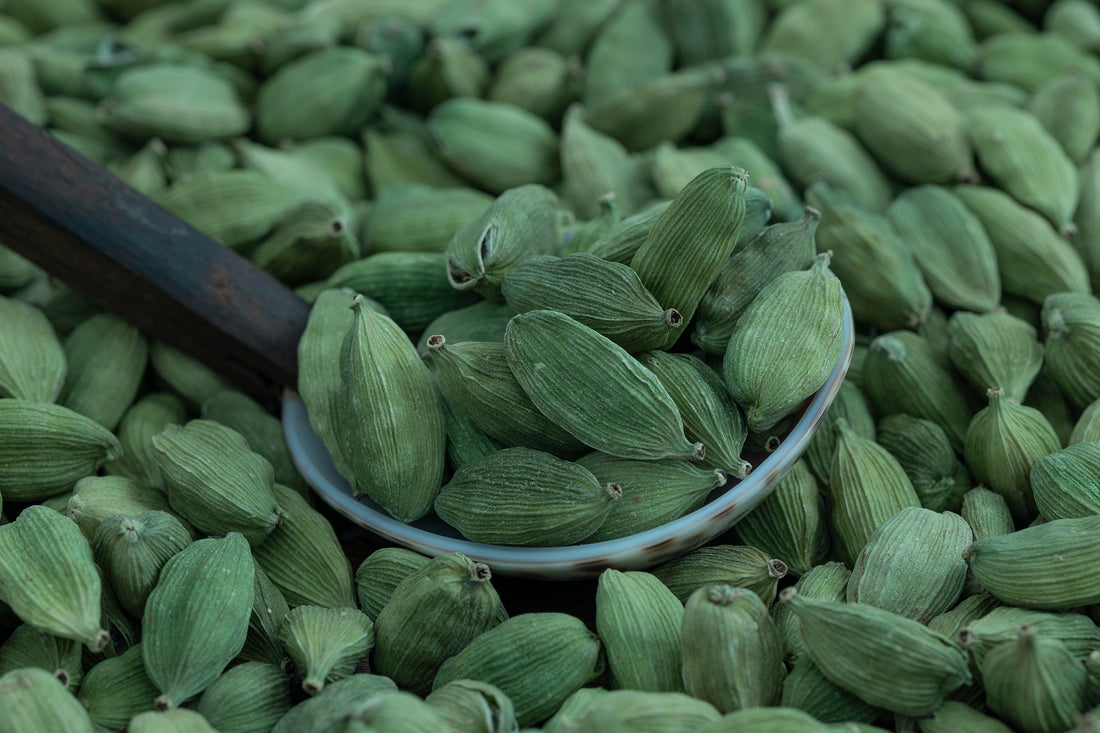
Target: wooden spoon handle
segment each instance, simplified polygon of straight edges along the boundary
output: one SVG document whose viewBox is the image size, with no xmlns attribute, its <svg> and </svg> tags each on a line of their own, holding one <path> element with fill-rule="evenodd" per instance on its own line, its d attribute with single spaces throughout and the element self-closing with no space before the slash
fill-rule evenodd
<svg viewBox="0 0 1100 733">
<path fill-rule="evenodd" d="M 45 131 L 0 104 L 0 241 L 68 284 L 75 291 L 155 337 L 196 358 L 252 394 L 271 395 L 273 383 L 294 389 L 297 378 L 296 345 L 307 321 L 309 305 L 273 277 L 152 202 L 100 166 L 72 151 Z"/>
</svg>

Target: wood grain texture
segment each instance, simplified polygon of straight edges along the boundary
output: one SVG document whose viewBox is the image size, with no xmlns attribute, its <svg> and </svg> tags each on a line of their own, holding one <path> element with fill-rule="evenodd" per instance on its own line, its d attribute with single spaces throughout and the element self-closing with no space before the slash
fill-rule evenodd
<svg viewBox="0 0 1100 733">
<path fill-rule="evenodd" d="M 296 346 L 308 318 L 309 305 L 274 278 L 152 202 L 101 167 L 71 150 L 46 132 L 0 104 L 0 242 L 25 256 L 91 301 L 129 321 L 139 329 L 195 357 L 248 392 L 270 397 L 275 384 L 295 388 L 297 377 Z"/>
</svg>

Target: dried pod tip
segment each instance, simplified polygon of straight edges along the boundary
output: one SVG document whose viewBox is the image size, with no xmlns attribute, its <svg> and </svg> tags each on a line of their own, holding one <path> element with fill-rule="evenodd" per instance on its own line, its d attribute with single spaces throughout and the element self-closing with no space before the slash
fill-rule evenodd
<svg viewBox="0 0 1100 733">
<path fill-rule="evenodd" d="M 743 461 L 740 466 L 738 470 L 738 476 L 741 480 L 745 478 L 752 472 L 753 466 L 749 461 Z"/>
<path fill-rule="evenodd" d="M 291 657 L 287 656 L 284 657 L 279 666 L 280 666 L 281 671 L 289 677 L 293 677 L 297 670 L 297 666 Z"/>
<path fill-rule="evenodd" d="M 1077 226 L 1072 222 L 1067 222 L 1059 227 L 1059 234 L 1066 239 L 1072 239 L 1077 232 Z"/>
<path fill-rule="evenodd" d="M 959 629 L 955 636 L 955 640 L 964 648 L 968 648 L 976 641 L 977 635 L 968 627 L 964 627 Z"/>
<path fill-rule="evenodd" d="M 431 335 L 426 342 L 427 348 L 431 351 L 437 350 L 443 347 L 445 343 L 445 339 L 443 335 Z"/>
<path fill-rule="evenodd" d="M 1037 631 L 1034 625 L 1026 624 L 1017 627 L 1017 642 L 1030 644 L 1036 636 Z"/>
<path fill-rule="evenodd" d="M 353 310 L 357 311 L 362 308 L 365 300 L 364 295 L 357 293 L 352 299 L 351 303 L 349 307 Z"/>
<path fill-rule="evenodd" d="M 163 695 L 155 699 L 154 706 L 155 710 L 162 712 L 166 712 L 174 708 L 174 704 Z"/>
<path fill-rule="evenodd" d="M 796 596 L 797 592 L 793 586 L 790 586 L 780 591 L 778 595 L 778 600 L 783 603 L 787 603 Z"/>
<path fill-rule="evenodd" d="M 724 471 L 716 468 L 714 472 L 718 487 L 724 486 L 727 482 L 728 478 L 728 474 Z"/>
<path fill-rule="evenodd" d="M 692 456 L 692 460 L 703 460 L 705 457 L 705 446 L 700 442 L 694 444 L 694 452 Z"/>
<path fill-rule="evenodd" d="M 682 314 L 675 309 L 671 308 L 665 311 L 666 322 L 670 328 L 678 328 L 683 324 L 684 320 Z"/>
<path fill-rule="evenodd" d="M 89 650 L 94 653 L 98 653 L 104 649 L 110 641 L 110 635 L 108 631 L 101 628 L 88 646 Z"/>
<path fill-rule="evenodd" d="M 323 681 L 313 680 L 315 679 L 311 679 L 303 681 L 302 687 L 305 692 L 311 696 L 318 694 L 323 689 L 324 685 Z"/>
<path fill-rule="evenodd" d="M 711 586 L 707 591 L 707 597 L 708 601 L 716 605 L 723 606 L 729 605 L 732 601 L 740 597 L 741 593 L 740 590 L 730 585 L 723 584 Z"/>
<path fill-rule="evenodd" d="M 471 580 L 478 582 L 485 582 L 490 580 L 492 576 L 490 566 L 484 563 L 475 563 L 471 569 Z"/>
<path fill-rule="evenodd" d="M 330 236 L 335 237 L 340 236 L 344 232 L 345 226 L 341 220 L 336 219 L 329 223 L 329 232 Z"/>
<path fill-rule="evenodd" d="M 772 453 L 780 447 L 782 441 L 780 437 L 775 435 L 771 435 L 766 440 L 764 446 L 767 453 Z"/>
<path fill-rule="evenodd" d="M 71 681 L 71 677 L 67 670 L 63 668 L 58 668 L 53 672 L 53 676 L 60 681 L 63 686 L 67 688 Z"/>
<path fill-rule="evenodd" d="M 782 560 L 776 559 L 771 559 L 768 563 L 768 571 L 771 576 L 777 579 L 780 579 L 786 576 L 788 572 L 788 567 Z"/>
<path fill-rule="evenodd" d="M 605 488 L 608 494 L 613 500 L 619 500 L 622 496 L 622 487 L 617 483 L 607 483 Z"/>
<path fill-rule="evenodd" d="M 810 221 L 819 221 L 821 217 L 821 213 L 817 208 L 805 205 L 803 219 Z M 831 256 L 831 250 L 829 252 Z"/>
</svg>

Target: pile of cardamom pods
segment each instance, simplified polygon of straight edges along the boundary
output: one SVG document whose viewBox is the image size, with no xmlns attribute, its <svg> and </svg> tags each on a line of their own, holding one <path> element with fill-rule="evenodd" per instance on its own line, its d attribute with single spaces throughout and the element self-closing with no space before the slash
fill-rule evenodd
<svg viewBox="0 0 1100 733">
<path fill-rule="evenodd" d="M 384 547 L 354 567 L 291 460 L 276 416 L 202 365 L 91 304 L 9 249 L 0 250 L 0 732 L 632 732 L 769 733 L 841 731 L 1067 733 L 1100 729 L 1100 299 L 1100 6 L 1086 0 L 7 0 L 0 11 L 0 101 L 290 286 L 313 305 L 299 349 L 300 390 L 314 428 L 354 490 L 405 522 L 434 512 L 469 539 L 496 544 L 559 545 L 626 537 L 691 511 L 775 445 L 837 360 L 844 295 L 858 324 L 853 365 L 805 454 L 762 503 L 717 543 L 645 572 L 603 571 L 587 619 L 552 609 L 557 586 L 545 583 L 546 609 L 509 614 L 495 588 L 510 582 L 476 559 Z"/>
</svg>

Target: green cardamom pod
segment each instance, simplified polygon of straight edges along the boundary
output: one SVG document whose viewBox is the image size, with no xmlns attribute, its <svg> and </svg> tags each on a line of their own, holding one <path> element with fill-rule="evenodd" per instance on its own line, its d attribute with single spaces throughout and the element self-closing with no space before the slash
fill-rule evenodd
<svg viewBox="0 0 1100 733">
<path fill-rule="evenodd" d="M 436 514 L 471 541 L 492 544 L 527 546 L 559 546 L 581 542 L 594 533 L 605 520 L 612 505 L 622 497 L 622 488 L 614 483 L 602 484 L 584 467 L 543 452 L 521 447 L 503 449 L 467 464 L 455 471 L 450 481 L 441 488 L 435 503 Z M 539 476 L 538 482 L 531 482 L 531 476 Z"/>
<path fill-rule="evenodd" d="M 301 676 L 303 690 L 313 696 L 321 691 L 326 683 L 338 680 L 353 674 L 359 661 L 367 656 L 374 645 L 374 624 L 366 615 L 354 608 L 329 608 L 301 604 L 292 609 L 285 618 L 280 631 L 280 638 Z"/>
<path fill-rule="evenodd" d="M 355 574 L 356 591 L 361 610 L 375 622 L 379 613 L 389 601 L 395 588 L 406 578 L 428 565 L 432 559 L 412 550 L 400 547 L 382 547 L 369 554 L 358 567 Z"/>
<path fill-rule="evenodd" d="M 278 666 L 261 662 L 249 661 L 228 669 L 205 690 L 194 707 L 218 731 L 246 730 L 254 729 L 270 730 L 291 707 L 290 685 L 287 676 Z"/>
<path fill-rule="evenodd" d="M 142 645 L 138 642 L 117 656 L 105 659 L 95 664 L 86 674 L 80 687 L 77 697 L 93 722 L 107 729 L 118 730 L 124 728 L 136 714 L 154 709 L 154 701 L 158 694 L 157 686 L 152 683 L 146 674 L 142 654 Z"/>
<path fill-rule="evenodd" d="M 853 367 L 860 367 L 855 363 L 861 350 L 858 346 L 853 353 L 853 362 L 833 402 L 823 417 L 805 453 L 805 459 L 815 475 L 824 485 L 828 485 L 830 478 L 830 469 L 838 435 L 833 426 L 837 418 L 843 417 L 854 431 L 863 437 L 872 440 L 876 440 L 876 430 L 875 421 L 865 394 L 853 378 Z"/>
<path fill-rule="evenodd" d="M 192 542 L 191 532 L 177 519 L 165 511 L 149 510 L 135 516 L 114 514 L 104 519 L 95 531 L 92 543 L 93 555 L 109 581 L 122 607 L 133 616 L 141 618 L 148 596 L 155 586 L 162 568 L 169 559 Z"/>
<path fill-rule="evenodd" d="M 850 692 L 830 681 L 808 654 L 802 654 L 797 659 L 784 679 L 781 706 L 797 709 L 809 714 L 822 723 L 871 723 L 879 717 L 881 710 L 869 704 Z"/>
<path fill-rule="evenodd" d="M 683 421 L 672 399 L 656 377 L 623 349 L 610 340 L 564 314 L 547 310 L 537 310 L 515 316 L 508 325 L 505 336 L 505 350 L 509 365 L 524 390 L 542 413 L 593 449 L 625 458 L 656 459 L 670 457 L 701 459 L 705 456 L 703 444 L 690 442 L 684 435 Z"/>
<path fill-rule="evenodd" d="M 52 509 L 39 505 L 27 506 L 11 523 L 0 526 L 0 600 L 8 605 L 22 621 L 43 632 L 84 643 L 92 652 L 100 652 L 110 640 L 109 633 L 101 626 L 100 609 L 102 582 L 94 563 L 90 546 L 73 522 Z"/>
<path fill-rule="evenodd" d="M 466 187 L 436 188 L 421 184 L 406 184 L 384 188 L 376 195 L 364 224 L 363 245 L 372 252 L 402 251 L 413 252 L 443 252 L 451 239 L 464 225 L 480 216 L 493 203 L 493 197 L 481 191 Z"/>
<path fill-rule="evenodd" d="M 108 429 L 113 431 L 127 408 L 133 403 L 146 367 L 148 348 L 146 338 L 135 328 L 116 316 L 108 314 L 99 314 L 88 319 L 70 333 L 64 344 L 68 371 L 58 403 L 91 418 Z"/>
<path fill-rule="evenodd" d="M 957 513 L 962 505 L 964 494 L 971 486 L 970 476 L 965 465 L 960 461 L 945 432 L 934 422 L 899 413 L 882 419 L 878 425 L 876 441 L 896 458 L 911 481 L 923 507 L 936 512 L 951 511 Z"/>
<path fill-rule="evenodd" d="M 246 394 L 236 391 L 225 391 L 218 393 L 202 405 L 201 415 L 203 419 L 216 421 L 240 433 L 248 442 L 251 449 L 268 460 L 274 471 L 274 482 L 304 491 L 306 484 L 294 465 L 283 431 L 281 421 Z"/>
<path fill-rule="evenodd" d="M 441 665 L 481 634 L 505 620 L 507 614 L 491 582 L 491 573 L 487 565 L 475 562 L 459 552 L 438 556 L 400 582 L 376 619 L 376 643 L 373 658 L 374 669 L 392 679 L 402 688 L 425 694 L 432 689 L 432 682 Z"/>
<path fill-rule="evenodd" d="M 636 195 L 632 181 L 636 164 L 631 155 L 618 140 L 591 127 L 586 120 L 584 108 L 575 103 L 567 109 L 562 120 L 561 155 L 562 183 L 562 197 L 582 221 L 592 219 L 600 213 L 600 199 L 610 192 L 619 206 L 628 215 L 637 209 Z M 586 74 L 586 86 L 592 78 Z"/>
<path fill-rule="evenodd" d="M 332 730 L 343 718 L 374 697 L 390 695 L 397 692 L 397 687 L 389 678 L 379 675 L 358 673 L 326 685 L 320 693 L 293 706 L 282 716 L 272 729 L 272 733 L 325 733 Z"/>
<path fill-rule="evenodd" d="M 1047 520 L 1089 516 L 1100 513 L 1100 442 L 1081 442 L 1042 457 L 1032 467 L 1029 478 L 1038 512 Z"/>
<path fill-rule="evenodd" d="M 83 674 L 81 659 L 81 645 L 79 641 L 63 638 L 44 632 L 24 623 L 13 629 L 8 637 L 0 646 L 0 676 L 21 668 L 36 667 L 51 673 L 71 692 L 75 692 L 81 685 Z"/>
<path fill-rule="evenodd" d="M 17 669 L 0 676 L 0 733 L 22 733 L 26 731 L 56 731 L 60 733 L 92 733 L 94 728 L 87 712 L 61 682 L 49 672 L 35 667 Z"/>
<path fill-rule="evenodd" d="M 750 590 L 768 606 L 775 598 L 779 580 L 787 574 L 786 564 L 781 560 L 772 558 L 754 547 L 734 545 L 717 545 L 703 547 L 654 568 L 652 573 L 666 585 L 680 601 L 685 603 L 696 590 L 707 585 L 725 585 Z"/>
<path fill-rule="evenodd" d="M 596 593 L 596 628 L 607 656 L 608 674 L 613 688 L 652 692 L 677 692 L 683 690 L 682 663 L 683 658 L 680 633 L 684 607 L 667 586 L 651 574 L 637 571 L 627 572 L 607 569 L 600 576 Z"/>
<path fill-rule="evenodd" d="M 474 680 L 464 680 L 458 679 L 441 686 L 423 698 L 450 725 L 452 730 L 467 731 L 471 733 L 512 733 L 518 730 L 514 708 L 509 698 L 494 685 Z"/>
<path fill-rule="evenodd" d="M 1036 329 L 1030 324 L 1006 312 L 995 312 L 979 314 L 956 311 L 948 321 L 949 353 L 953 366 L 975 386 L 983 390 L 993 387 L 999 387 L 1004 390 L 1007 399 L 1019 402 L 1023 400 L 1043 364 L 1044 348 L 1038 341 Z"/>
<path fill-rule="evenodd" d="M 764 707 L 777 704 L 781 698 L 784 673 L 781 637 L 763 601 L 752 591 L 727 585 L 707 585 L 693 592 L 685 606 L 682 625 L 683 665 L 684 688 L 688 694 L 711 703 L 723 713 L 751 707 Z"/>
<path fill-rule="evenodd" d="M 237 658 L 245 662 L 256 661 L 282 667 L 288 658 L 279 634 L 284 620 L 290 609 L 283 595 L 260 566 L 256 564 L 253 601 L 245 643 Z"/>
<path fill-rule="evenodd" d="M 231 532 L 223 538 L 207 538 L 196 541 L 172 557 L 162 568 L 157 584 L 148 597 L 142 622 L 142 653 L 146 672 L 161 694 L 154 702 L 158 711 L 175 709 L 213 683 L 242 648 L 247 634 L 250 610 L 253 602 L 254 567 L 248 543 L 240 533 Z"/>
<path fill-rule="evenodd" d="M 354 496 L 367 496 L 400 521 L 412 521 L 429 512 L 441 484 L 445 458 L 445 428 L 437 392 L 429 372 L 406 335 L 394 321 L 365 307 L 362 297 L 356 295 L 351 304 L 356 317 L 343 342 L 340 354 L 341 381 L 338 392 L 337 429 L 343 436 L 343 452 L 355 476 Z"/>
<path fill-rule="evenodd" d="M 170 514 L 184 527 L 189 536 L 195 533 L 195 528 L 173 512 L 165 495 L 158 491 L 121 476 L 87 476 L 76 483 L 67 503 L 67 514 L 80 528 L 86 539 L 91 543 L 101 523 L 113 515 L 137 515 L 147 511 L 154 510 Z"/>
<path fill-rule="evenodd" d="M 797 3 L 786 5 L 773 20 L 761 41 L 760 49 L 764 51 L 785 52 L 816 62 L 820 66 L 831 68 L 856 62 L 864 55 L 886 24 L 886 9 L 879 4 L 865 0 L 852 4 L 841 0 L 822 0 L 805 7 Z"/>
<path fill-rule="evenodd" d="M 1084 293 L 1055 293 L 1045 299 L 1042 311 L 1042 322 L 1046 348 L 1046 360 L 1052 377 L 1068 400 L 1079 410 L 1100 397 L 1100 380 L 1095 375 L 1100 366 L 1100 299 Z"/>
<path fill-rule="evenodd" d="M 843 562 L 830 561 L 815 566 L 801 576 L 793 587 L 802 596 L 818 600 L 828 600 L 843 602 L 846 596 L 846 585 L 851 576 L 851 572 Z M 784 660 L 790 666 L 804 655 L 805 649 L 797 617 L 788 604 L 776 603 L 771 606 L 772 617 L 783 638 L 784 646 Z"/>
<path fill-rule="evenodd" d="M 974 733 L 1012 733 L 1012 729 L 997 719 L 984 714 L 963 702 L 947 700 L 928 718 L 921 719 L 918 724 L 920 733 L 952 733 L 963 730 L 970 731 Z"/>
</svg>

